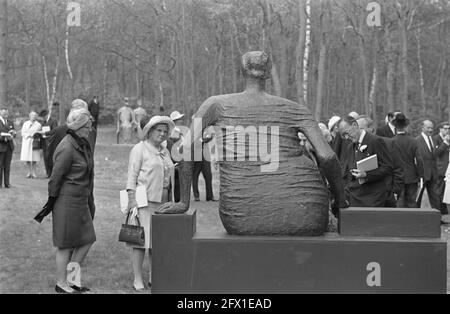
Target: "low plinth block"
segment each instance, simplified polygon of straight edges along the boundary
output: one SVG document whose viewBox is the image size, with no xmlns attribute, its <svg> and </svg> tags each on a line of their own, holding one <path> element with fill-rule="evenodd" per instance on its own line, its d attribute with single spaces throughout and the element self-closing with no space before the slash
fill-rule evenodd
<svg viewBox="0 0 450 314">
<path fill-rule="evenodd" d="M 442 235 L 440 225 L 441 215 L 439 211 L 434 209 L 398 208 L 349 208 L 340 210 L 339 233 L 344 236 L 390 237 L 415 237 L 438 238 Z"/>
<path fill-rule="evenodd" d="M 447 251 L 446 242 L 438 238 L 396 238 L 388 237 L 380 238 L 344 236 L 332 233 L 319 237 L 257 237 L 231 236 L 225 233 L 209 233 L 195 232 L 195 212 L 191 212 L 186 215 L 153 216 L 152 226 L 153 234 L 152 293 L 211 293 L 215 294 L 244 293 L 264 294 L 269 293 L 446 293 L 446 285 L 447 271 L 446 267 Z"/>
</svg>

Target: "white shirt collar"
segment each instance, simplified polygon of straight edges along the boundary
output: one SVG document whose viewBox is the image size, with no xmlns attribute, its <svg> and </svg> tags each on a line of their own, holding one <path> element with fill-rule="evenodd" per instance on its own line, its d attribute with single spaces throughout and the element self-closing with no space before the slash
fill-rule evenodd
<svg viewBox="0 0 450 314">
<path fill-rule="evenodd" d="M 431 145 L 433 145 L 433 144 L 432 140 L 430 135 L 430 137 L 423 132 L 421 133 L 427 144 L 427 145 L 431 151 Z M 430 141 L 430 139 L 431 140 L 431 144 Z"/>
<path fill-rule="evenodd" d="M 3 124 L 6 125 L 6 119 L 0 116 L 0 118 Z"/>
<path fill-rule="evenodd" d="M 393 134 L 396 134 L 395 127 L 395 126 L 390 123 L 388 123 L 388 125 L 390 128 Z"/>
<path fill-rule="evenodd" d="M 360 144 L 362 144 L 364 138 L 366 134 L 366 131 L 365 130 L 361 130 L 361 134 L 358 142 Z"/>
</svg>

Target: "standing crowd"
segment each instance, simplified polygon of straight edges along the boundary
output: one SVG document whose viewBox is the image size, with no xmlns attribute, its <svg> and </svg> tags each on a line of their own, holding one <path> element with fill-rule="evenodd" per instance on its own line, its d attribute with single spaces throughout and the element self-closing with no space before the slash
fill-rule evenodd
<svg viewBox="0 0 450 314">
<path fill-rule="evenodd" d="M 353 112 L 345 117 L 334 116 L 326 123 L 320 123 L 320 127 L 329 144 L 337 155 L 341 165 L 341 172 L 345 187 L 346 199 L 351 207 L 378 207 L 421 208 L 424 191 L 426 190 L 431 207 L 440 211 L 443 216 L 448 214 L 447 204 L 450 197 L 450 189 L 446 192 L 446 181 L 450 174 L 449 163 L 450 141 L 450 122 L 441 122 L 436 129 L 431 120 L 423 120 L 420 126 L 421 132 L 416 138 L 411 135 L 408 118 L 401 112 L 392 112 L 387 115 L 384 125 L 375 129 L 373 120 L 367 116 Z M 366 172 L 358 167 L 359 162 L 373 155 L 377 156 L 378 168 Z M 314 150 L 308 143 L 304 144 L 306 152 L 314 157 Z M 305 137 L 301 133 L 299 138 Z M 446 224 L 443 219 L 441 223 Z"/>
<path fill-rule="evenodd" d="M 416 137 L 411 136 L 408 118 L 401 112 L 388 113 L 385 125 L 375 129 L 374 122 L 369 117 L 352 112 L 345 117 L 334 116 L 326 122 L 318 123 L 322 133 L 340 161 L 342 178 L 345 186 L 346 199 L 350 207 L 395 207 L 408 208 L 421 207 L 423 192 L 427 191 L 431 207 L 441 211 L 442 215 L 448 214 L 446 202 L 450 204 L 450 188 L 446 189 L 446 178 L 450 177 L 449 163 L 450 141 L 450 123 L 442 122 L 436 130 L 432 121 L 424 120 L 421 125 L 421 133 Z M 67 265 L 72 262 L 81 265 L 96 239 L 93 222 L 95 214 L 93 190 L 94 186 L 94 152 L 96 140 L 99 105 L 96 96 L 89 104 L 79 99 L 73 101 L 66 123 L 60 126 L 46 110 L 40 113 L 32 112 L 22 128 L 22 147 L 20 160 L 27 163 L 27 178 L 36 178 L 36 163 L 43 159 L 48 179 L 48 201 L 34 220 L 40 222 L 51 213 L 53 218 L 53 244 L 56 248 L 57 279 L 55 289 L 57 293 L 82 293 L 90 290 L 80 285 L 69 284 L 67 280 Z M 151 284 L 151 279 L 145 280 L 142 270 L 146 249 L 151 260 L 151 216 L 162 203 L 179 201 L 181 190 L 178 167 L 170 153 L 173 147 L 183 139 L 184 115 L 175 110 L 169 117 L 161 116 L 148 117 L 140 102 L 137 110 L 132 110 L 125 98 L 125 106 L 118 110 L 117 140 L 126 139 L 135 134 L 140 142 L 132 148 L 129 158 L 126 188 L 128 195 L 128 205 L 124 211 L 128 221 L 133 221 L 143 227 L 145 237 L 143 245 L 130 245 L 134 277 L 133 289 L 141 293 Z M 9 174 L 16 133 L 8 115 L 8 109 L 2 108 L 0 114 L 0 186 L 10 187 Z M 207 201 L 216 201 L 213 194 L 210 157 L 194 163 L 193 190 L 195 200 L 199 201 L 198 177 L 202 172 L 205 182 Z M 299 142 L 303 152 L 317 164 L 314 148 L 305 135 L 299 133 Z M 367 172 L 358 167 L 359 162 L 375 155 L 377 159 L 377 167 Z M 138 186 L 144 186 L 148 203 L 145 207 L 137 208 L 136 195 Z M 215 135 L 206 133 L 201 140 L 203 149 L 209 151 L 208 145 Z"/>
</svg>

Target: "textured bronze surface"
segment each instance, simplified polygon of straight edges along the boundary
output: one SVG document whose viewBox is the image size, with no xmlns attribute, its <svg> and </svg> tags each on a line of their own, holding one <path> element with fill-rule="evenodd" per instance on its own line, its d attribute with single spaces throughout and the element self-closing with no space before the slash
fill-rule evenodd
<svg viewBox="0 0 450 314">
<path fill-rule="evenodd" d="M 323 169 L 338 205 L 343 202 L 343 187 L 338 159 L 324 138 L 314 118 L 306 107 L 292 101 L 271 95 L 265 92 L 265 80 L 269 76 L 271 64 L 270 59 L 264 52 L 250 52 L 242 57 L 243 73 L 246 80 L 246 87 L 243 93 L 215 96 L 205 101 L 194 116 L 202 119 L 202 129 L 212 126 L 224 131 L 227 126 L 241 126 L 245 128 L 253 126 L 267 128 L 267 137 L 270 138 L 275 126 L 279 128 L 279 166 L 274 172 L 261 172 L 261 166 L 268 163 L 260 160 L 252 161 L 247 159 L 244 161 L 220 160 L 220 199 L 219 208 L 221 220 L 228 233 L 234 235 L 304 235 L 311 236 L 323 234 L 327 229 L 329 206 L 329 193 L 315 163 L 303 154 L 299 144 L 298 132 L 302 132 L 308 139 L 317 153 L 318 165 Z M 166 204 L 159 209 L 160 213 L 173 214 L 187 211 L 190 198 L 190 185 L 192 174 L 192 162 L 180 162 L 181 204 Z M 217 142 L 224 140 L 225 131 L 217 134 Z M 253 145 L 246 141 L 245 146 Z"/>
</svg>

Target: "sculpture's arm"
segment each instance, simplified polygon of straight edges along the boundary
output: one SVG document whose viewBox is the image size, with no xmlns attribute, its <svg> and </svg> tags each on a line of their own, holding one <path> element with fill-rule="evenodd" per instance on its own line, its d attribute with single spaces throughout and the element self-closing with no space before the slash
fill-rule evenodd
<svg viewBox="0 0 450 314">
<path fill-rule="evenodd" d="M 215 123 L 218 117 L 220 104 L 213 101 L 213 98 L 210 98 L 202 105 L 194 116 L 194 120 L 189 131 L 183 138 L 183 144 L 181 148 L 183 151 L 183 156 L 190 156 L 189 160 L 184 159 L 179 163 L 180 189 L 180 203 L 167 203 L 158 208 L 156 212 L 158 214 L 178 214 L 185 213 L 189 209 L 191 190 L 191 184 L 193 173 L 195 153 L 196 149 L 194 149 L 195 145 L 199 145 L 200 152 L 202 146 L 200 141 L 199 141 L 202 136 L 204 130 L 209 126 Z M 200 120 L 196 120 L 201 118 L 201 126 L 195 122 L 200 122 Z M 201 130 L 197 130 L 196 128 L 201 128 Z"/>
<path fill-rule="evenodd" d="M 345 199 L 344 189 L 344 185 L 341 174 L 341 167 L 338 158 L 330 146 L 327 142 L 320 129 L 317 122 L 313 120 L 312 116 L 307 115 L 298 125 L 298 130 L 304 134 L 316 151 L 317 161 L 320 167 L 323 171 L 330 186 L 335 201 L 333 205 L 334 209 L 338 208 L 345 208 L 349 206 Z"/>
</svg>

